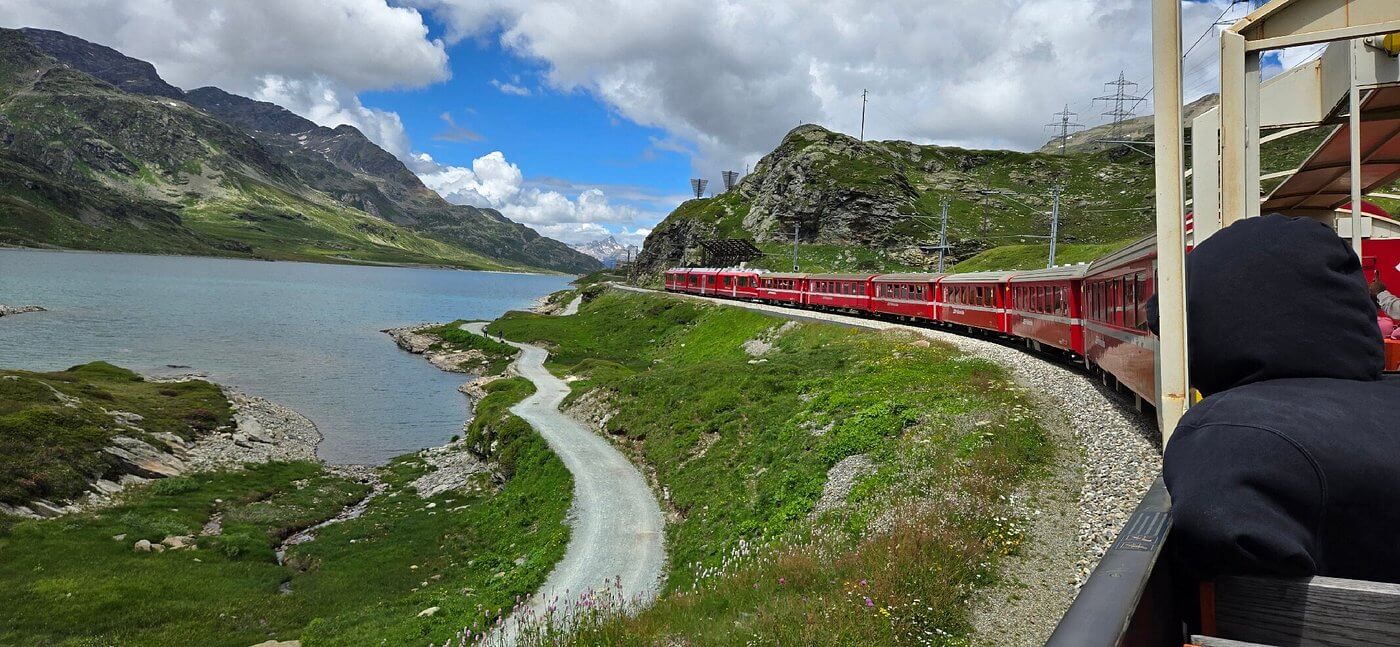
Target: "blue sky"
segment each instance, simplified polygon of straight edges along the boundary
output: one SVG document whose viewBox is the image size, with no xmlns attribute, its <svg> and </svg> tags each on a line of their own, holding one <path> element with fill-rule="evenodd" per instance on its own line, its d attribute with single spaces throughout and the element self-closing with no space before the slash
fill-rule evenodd
<svg viewBox="0 0 1400 647">
<path fill-rule="evenodd" d="M 463 166 L 490 152 L 501 151 L 523 171 L 526 182 L 554 188 L 572 196 L 580 189 L 596 186 L 606 188 L 612 202 L 632 205 L 645 212 L 673 208 L 675 197 L 685 192 L 691 172 L 690 157 L 679 152 L 656 147 L 655 142 L 668 140 L 665 130 L 641 126 L 612 112 L 590 93 L 580 90 L 564 92 L 548 88 L 540 65 L 506 52 L 496 36 L 466 39 L 447 47 L 452 79 L 415 90 L 365 92 L 359 96 L 366 106 L 397 112 L 416 150 L 427 152 L 439 163 Z M 480 137 L 441 137 L 452 130 L 442 117 L 449 114 L 455 125 Z M 528 97 L 502 91 L 497 84 L 507 84 L 529 91 Z M 440 37 L 444 27 L 427 15 L 431 37 Z M 623 187 L 656 197 L 651 202 L 624 194 Z M 563 188 L 561 179 L 574 188 Z"/>
</svg>

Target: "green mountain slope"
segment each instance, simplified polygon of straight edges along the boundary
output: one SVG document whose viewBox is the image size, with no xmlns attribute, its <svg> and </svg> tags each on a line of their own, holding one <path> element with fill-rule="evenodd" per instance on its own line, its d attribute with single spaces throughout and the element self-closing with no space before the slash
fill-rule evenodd
<svg viewBox="0 0 1400 647">
<path fill-rule="evenodd" d="M 712 198 L 687 201 L 655 228 L 639 260 L 646 272 L 656 272 L 671 264 L 703 262 L 699 242 L 712 238 L 746 238 L 771 254 L 755 266 L 790 269 L 794 227 L 800 240 L 799 264 L 803 270 L 892 270 L 930 267 L 936 256 L 919 248 L 936 242 L 941 200 L 950 200 L 949 237 L 954 262 L 995 246 L 1033 242 L 1048 233 L 1052 185 L 1063 185 L 1060 242 L 1102 244 L 1135 237 L 1151 230 L 1152 159 L 1124 149 L 1063 156 L 1037 153 L 968 150 L 895 141 L 864 142 L 808 124 L 792 131 L 734 190 Z"/>
<path fill-rule="evenodd" d="M 322 129 L 328 137 L 351 142 L 341 159 L 375 159 L 359 176 L 330 162 L 327 155 L 294 154 L 249 134 L 235 122 L 214 116 L 184 100 L 188 96 L 160 80 L 150 65 L 58 32 L 0 30 L 0 243 L 127 251 L 256 256 L 264 258 L 341 262 L 424 263 L 486 269 L 540 268 L 572 272 L 596 269 L 596 261 L 494 214 L 446 204 L 434 219 L 383 213 L 361 196 L 376 189 L 374 170 L 398 165 L 382 175 L 384 184 L 415 182 L 420 200 L 437 197 L 399 163 L 352 128 Z"/>
</svg>

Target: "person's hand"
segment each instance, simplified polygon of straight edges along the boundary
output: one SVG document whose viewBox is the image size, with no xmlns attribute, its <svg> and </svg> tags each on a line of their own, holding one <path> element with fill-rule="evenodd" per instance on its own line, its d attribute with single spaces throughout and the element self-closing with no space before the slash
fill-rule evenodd
<svg viewBox="0 0 1400 647">
<path fill-rule="evenodd" d="M 1381 292 L 1388 291 L 1385 285 L 1378 278 L 1369 285 L 1371 298 L 1377 298 Z"/>
</svg>

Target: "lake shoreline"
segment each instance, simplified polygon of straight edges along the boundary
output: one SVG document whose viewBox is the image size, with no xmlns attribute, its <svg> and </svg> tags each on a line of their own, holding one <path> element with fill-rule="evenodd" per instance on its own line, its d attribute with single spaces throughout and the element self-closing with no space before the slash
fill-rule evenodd
<svg viewBox="0 0 1400 647">
<path fill-rule="evenodd" d="M 0 252 L 5 250 L 79 254 L 106 255 L 225 260 L 243 261 L 261 263 L 283 263 L 332 266 L 377 267 L 461 271 L 509 275 L 536 276 L 580 276 L 572 274 L 541 269 L 537 271 L 475 268 L 454 265 L 419 263 L 402 263 L 382 261 L 372 261 L 342 257 L 326 257 L 327 261 L 317 261 L 290 259 L 274 259 L 243 255 L 207 255 L 172 253 L 88 249 L 0 244 Z"/>
</svg>

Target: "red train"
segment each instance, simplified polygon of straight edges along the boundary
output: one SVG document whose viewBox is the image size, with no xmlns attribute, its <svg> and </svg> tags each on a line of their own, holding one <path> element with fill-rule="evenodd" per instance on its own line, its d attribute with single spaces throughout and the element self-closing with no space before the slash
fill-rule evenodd
<svg viewBox="0 0 1400 647">
<path fill-rule="evenodd" d="M 1090 264 L 1032 271 L 949 274 L 819 274 L 773 273 L 733 269 L 671 269 L 664 274 L 666 290 L 850 313 L 877 318 L 964 329 L 1022 340 L 1032 349 L 1064 352 L 1102 375 L 1105 383 L 1133 392 L 1138 404 L 1157 402 L 1155 361 L 1158 341 L 1148 329 L 1146 304 L 1156 290 L 1156 238 L 1150 236 Z M 1391 237 L 1375 237 L 1365 241 L 1362 258 L 1369 279 L 1378 272 L 1390 284 L 1400 283 L 1400 235 Z"/>
<path fill-rule="evenodd" d="M 665 273 L 665 290 L 841 312 L 906 322 L 957 328 L 1024 340 L 1029 348 L 1064 352 L 1136 395 L 1139 402 L 1156 402 L 1155 368 L 1156 338 L 1147 330 L 1146 305 L 1155 287 L 1155 239 L 1151 236 L 1092 264 L 1033 271 L 950 274 L 820 274 L 774 273 L 735 269 L 674 268 Z"/>
</svg>

